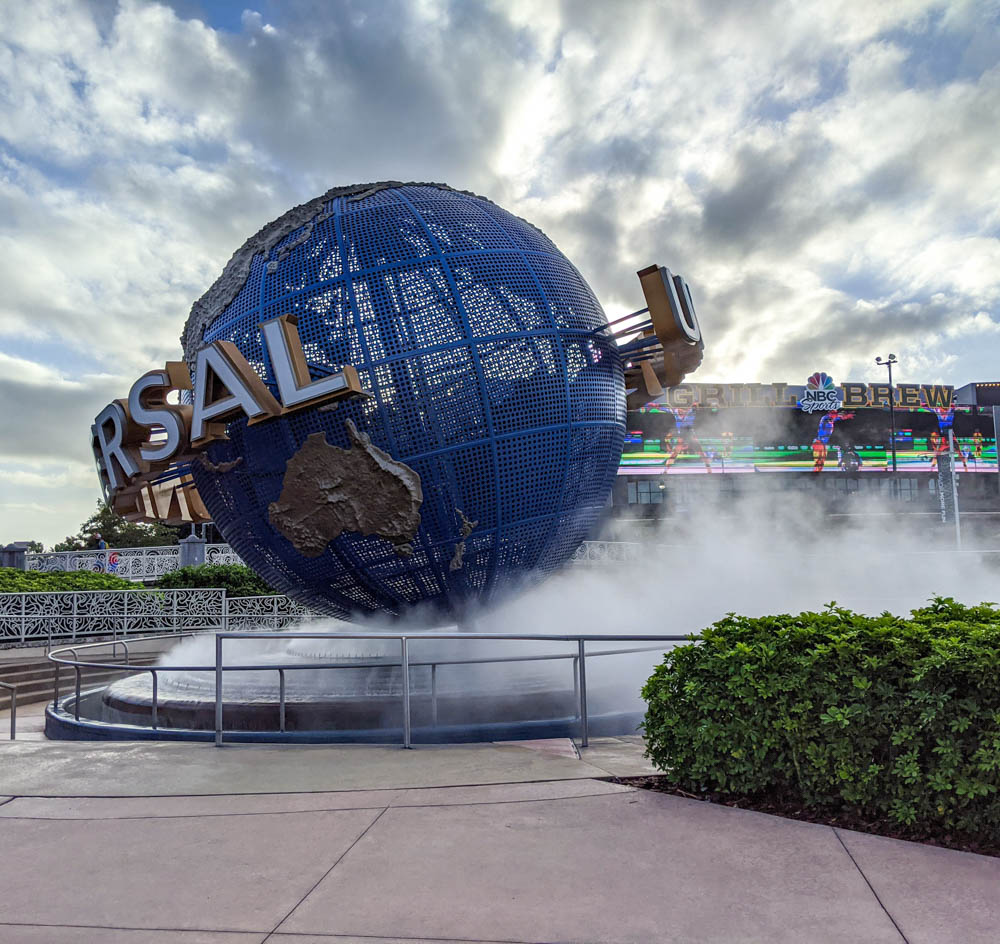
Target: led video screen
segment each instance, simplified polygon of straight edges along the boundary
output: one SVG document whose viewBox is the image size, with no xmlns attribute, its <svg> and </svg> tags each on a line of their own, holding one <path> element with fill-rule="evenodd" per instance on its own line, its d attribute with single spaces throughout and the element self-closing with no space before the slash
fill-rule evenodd
<svg viewBox="0 0 1000 944">
<path fill-rule="evenodd" d="M 880 407 L 809 414 L 790 406 L 747 408 L 671 407 L 653 404 L 628 414 L 626 442 L 618 474 L 690 474 L 758 472 L 868 473 L 888 471 L 892 464 L 889 410 Z M 938 456 L 948 449 L 948 428 L 953 430 L 955 467 L 960 472 L 998 472 L 997 449 L 991 409 L 968 407 L 930 409 L 925 407 L 896 410 L 896 465 L 899 472 L 936 471 Z"/>
</svg>

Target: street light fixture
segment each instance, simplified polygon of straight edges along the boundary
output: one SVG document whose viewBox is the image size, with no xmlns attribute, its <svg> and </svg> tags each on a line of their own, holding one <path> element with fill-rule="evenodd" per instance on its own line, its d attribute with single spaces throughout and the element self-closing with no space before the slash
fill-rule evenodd
<svg viewBox="0 0 1000 944">
<path fill-rule="evenodd" d="M 891 429 L 891 439 L 892 471 L 896 474 L 897 468 L 896 443 L 896 435 L 894 411 L 894 395 L 892 385 L 892 369 L 893 365 L 898 363 L 895 355 L 891 352 L 886 360 L 881 357 L 877 357 L 875 363 L 880 366 L 884 366 L 888 367 L 889 399 Z"/>
</svg>

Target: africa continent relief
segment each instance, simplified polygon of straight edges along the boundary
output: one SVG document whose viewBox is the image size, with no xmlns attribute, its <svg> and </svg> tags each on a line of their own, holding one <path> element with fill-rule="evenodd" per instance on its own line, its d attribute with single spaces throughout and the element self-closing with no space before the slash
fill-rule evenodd
<svg viewBox="0 0 1000 944">
<path fill-rule="evenodd" d="M 344 449 L 328 444 L 322 432 L 312 433 L 301 448 L 288 460 L 281 495 L 269 507 L 269 520 L 303 556 L 320 557 L 329 543 L 346 530 L 367 536 L 376 535 L 390 541 L 401 555 L 410 556 L 414 553 L 411 545 L 420 523 L 420 509 L 423 499 L 420 476 L 411 468 L 372 444 L 368 435 L 359 432 L 351 421 L 345 422 L 353 448 Z"/>
</svg>

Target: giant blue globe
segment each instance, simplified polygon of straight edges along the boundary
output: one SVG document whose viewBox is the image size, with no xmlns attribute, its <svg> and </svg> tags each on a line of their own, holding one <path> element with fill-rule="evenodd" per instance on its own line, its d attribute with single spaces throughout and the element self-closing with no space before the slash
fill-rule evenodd
<svg viewBox="0 0 1000 944">
<path fill-rule="evenodd" d="M 400 615 L 421 607 L 454 615 L 494 601 L 563 566 L 605 510 L 620 458 L 626 428 L 622 362 L 600 304 L 577 269 L 540 230 L 484 198 L 436 184 L 383 183 L 338 188 L 291 210 L 247 241 L 206 295 L 194 305 L 183 339 L 189 363 L 198 347 L 221 338 L 232 342 L 277 397 L 277 387 L 258 325 L 281 315 L 294 314 L 313 380 L 353 364 L 367 393 L 248 426 L 245 419 L 229 423 L 227 440 L 215 442 L 191 470 L 202 498 L 224 538 L 266 582 L 305 605 L 344 618 L 377 613 Z M 326 544 L 303 554 L 268 512 L 282 496 L 289 462 L 309 442 L 350 450 L 363 439 L 420 477 L 419 525 L 404 547 L 377 533 L 346 529 Z"/>
</svg>

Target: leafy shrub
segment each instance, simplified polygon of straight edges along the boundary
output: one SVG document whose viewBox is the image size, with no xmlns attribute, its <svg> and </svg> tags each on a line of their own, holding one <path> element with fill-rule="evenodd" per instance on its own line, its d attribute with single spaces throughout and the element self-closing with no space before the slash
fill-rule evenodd
<svg viewBox="0 0 1000 944">
<path fill-rule="evenodd" d="M 136 589 L 137 585 L 126 579 L 112 574 L 85 571 L 67 572 L 52 572 L 24 571 L 13 568 L 0 568 L 0 593 L 9 592 L 53 592 L 79 590 L 123 590 Z"/>
<path fill-rule="evenodd" d="M 997 836 L 1000 826 L 1000 613 L 990 605 L 965 607 L 948 598 L 938 598 L 906 619 L 888 615 L 869 617 L 831 606 L 825 612 L 752 618 L 730 615 L 703 632 L 700 642 L 671 650 L 643 688 L 648 757 L 681 788 L 733 795 L 776 794 L 816 807 L 837 807 L 902 824 L 937 827 Z"/>
<path fill-rule="evenodd" d="M 179 568 L 160 577 L 156 582 L 157 587 L 172 589 L 197 588 L 224 588 L 228 597 L 268 595 L 277 593 L 253 571 L 248 566 L 237 564 L 218 564 L 212 565 L 190 566 Z"/>
</svg>

